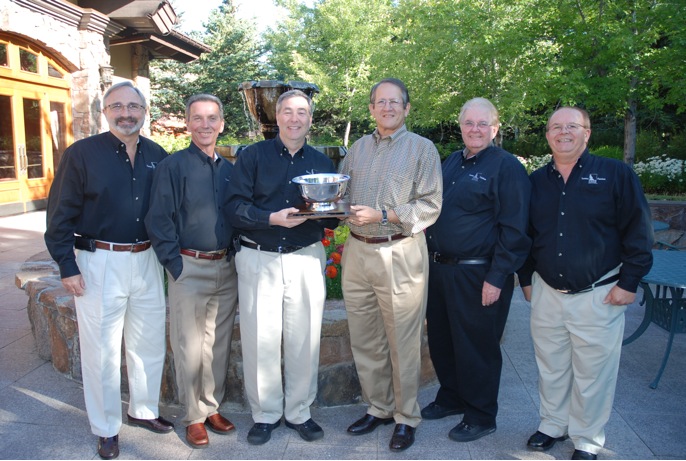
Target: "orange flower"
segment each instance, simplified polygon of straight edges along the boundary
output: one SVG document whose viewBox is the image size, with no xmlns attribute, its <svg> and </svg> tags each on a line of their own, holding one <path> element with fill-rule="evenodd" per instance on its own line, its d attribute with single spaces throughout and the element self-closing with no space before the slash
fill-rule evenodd
<svg viewBox="0 0 686 461">
<path fill-rule="evenodd" d="M 326 271 L 325 272 L 327 277 L 333 279 L 334 277 L 335 279 L 338 274 L 338 269 L 334 266 L 331 265 L 326 267 Z"/>
<path fill-rule="evenodd" d="M 325 235 L 325 236 L 329 237 L 333 237 L 334 235 L 334 230 L 327 228 L 324 229 Z"/>
<path fill-rule="evenodd" d="M 323 246 L 328 247 L 330 244 L 331 243 L 329 239 L 325 238 L 324 237 L 321 241 L 323 245 Z"/>
<path fill-rule="evenodd" d="M 337 252 L 332 252 L 330 255 L 330 259 L 332 260 L 334 264 L 340 264 L 341 260 L 341 254 Z"/>
</svg>

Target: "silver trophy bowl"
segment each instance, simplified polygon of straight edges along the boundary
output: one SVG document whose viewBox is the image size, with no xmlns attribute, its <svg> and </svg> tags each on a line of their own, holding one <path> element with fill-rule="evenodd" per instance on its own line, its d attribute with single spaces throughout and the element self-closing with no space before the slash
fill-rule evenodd
<svg viewBox="0 0 686 461">
<path fill-rule="evenodd" d="M 304 199 L 308 204 L 308 209 L 315 212 L 326 211 L 330 211 L 336 209 L 335 203 L 341 199 L 345 192 L 350 176 L 334 173 L 321 173 L 298 176 L 292 179 L 292 182 L 299 185 L 301 193 Z"/>
</svg>

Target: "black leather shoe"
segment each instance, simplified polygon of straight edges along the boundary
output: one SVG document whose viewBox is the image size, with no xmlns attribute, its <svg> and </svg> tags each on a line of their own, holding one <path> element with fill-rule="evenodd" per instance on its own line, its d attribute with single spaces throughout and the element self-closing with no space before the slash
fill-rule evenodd
<svg viewBox="0 0 686 461">
<path fill-rule="evenodd" d="M 265 443 L 270 440 L 272 431 L 280 425 L 281 421 L 280 420 L 272 424 L 266 423 L 255 423 L 248 433 L 247 440 L 249 444 L 256 445 L 260 445 Z"/>
<path fill-rule="evenodd" d="M 174 425 L 170 422 L 161 417 L 154 419 L 138 419 L 127 415 L 128 420 L 128 424 L 132 426 L 142 427 L 147 429 L 153 432 L 160 433 L 166 433 L 174 431 Z"/>
<path fill-rule="evenodd" d="M 458 408 L 449 408 L 438 404 L 434 401 L 421 410 L 421 415 L 423 419 L 430 420 L 434 420 L 443 418 L 448 416 L 462 414 L 464 413 L 464 409 Z"/>
<path fill-rule="evenodd" d="M 556 437 L 552 437 L 537 430 L 528 440 L 527 445 L 529 449 L 540 451 L 546 451 L 553 447 L 556 442 L 565 440 L 567 436 Z"/>
<path fill-rule="evenodd" d="M 374 429 L 380 425 L 386 425 L 391 423 L 395 420 L 392 418 L 380 418 L 373 416 L 367 413 L 365 416 L 358 420 L 348 427 L 347 432 L 352 435 L 361 435 L 371 433 Z"/>
<path fill-rule="evenodd" d="M 454 428 L 449 433 L 449 438 L 458 442 L 464 442 L 473 441 L 496 431 L 496 425 L 473 425 L 462 421 Z"/>
<path fill-rule="evenodd" d="M 116 458 L 119 456 L 118 435 L 111 437 L 98 437 L 98 453 L 101 458 L 105 460 L 108 460 Z"/>
<path fill-rule="evenodd" d="M 324 434 L 323 429 L 315 422 L 311 418 L 301 424 L 294 424 L 287 421 L 286 420 L 285 425 L 289 428 L 296 430 L 302 439 L 309 442 L 317 440 L 323 438 Z"/>
<path fill-rule="evenodd" d="M 392 437 L 390 441 L 389 446 L 390 450 L 396 452 L 402 451 L 410 447 L 414 443 L 415 437 L 415 428 L 411 426 L 404 424 L 396 424 Z"/>
<path fill-rule="evenodd" d="M 575 449 L 571 458 L 573 460 L 596 460 L 597 458 L 597 454 Z"/>
</svg>

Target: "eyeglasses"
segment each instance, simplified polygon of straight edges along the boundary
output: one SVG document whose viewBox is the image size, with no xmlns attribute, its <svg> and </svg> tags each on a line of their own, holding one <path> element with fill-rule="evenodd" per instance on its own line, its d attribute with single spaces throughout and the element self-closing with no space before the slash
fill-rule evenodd
<svg viewBox="0 0 686 461">
<path fill-rule="evenodd" d="M 476 123 L 472 121 L 466 121 L 460 124 L 460 125 L 467 129 L 468 130 L 470 130 L 476 127 L 479 130 L 484 130 L 493 125 L 483 121 L 481 122 Z"/>
<path fill-rule="evenodd" d="M 574 123 L 569 123 L 563 125 L 557 124 L 553 125 L 548 128 L 548 131 L 554 134 L 560 133 L 564 131 L 571 132 L 569 133 L 575 132 L 581 129 L 586 129 L 585 126 Z"/>
<path fill-rule="evenodd" d="M 397 99 L 385 100 L 384 99 L 374 102 L 375 107 L 376 106 L 383 107 L 389 106 L 392 108 L 396 108 L 402 104 L 403 104 L 403 101 Z"/>
<path fill-rule="evenodd" d="M 126 105 L 119 103 L 115 103 L 104 106 L 109 109 L 115 113 L 120 113 L 126 108 L 130 112 L 134 113 L 143 111 L 145 108 L 144 106 L 136 103 L 130 103 Z"/>
</svg>

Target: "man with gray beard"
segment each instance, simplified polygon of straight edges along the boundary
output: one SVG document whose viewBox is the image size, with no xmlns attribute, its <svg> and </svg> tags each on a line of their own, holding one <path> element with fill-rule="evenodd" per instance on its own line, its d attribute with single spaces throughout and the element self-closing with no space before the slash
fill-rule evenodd
<svg viewBox="0 0 686 461">
<path fill-rule="evenodd" d="M 148 209 L 153 173 L 158 162 L 168 155 L 159 145 L 139 135 L 146 113 L 146 103 L 143 94 L 128 81 L 111 86 L 103 98 L 103 111 L 111 130 L 77 141 L 65 150 L 49 194 L 45 239 L 48 250 L 59 266 L 63 286 L 74 298 L 78 318 L 84 397 L 92 432 L 98 437 L 98 453 L 102 459 L 113 459 L 119 455 L 118 436 L 122 423 L 120 376 L 122 333 L 124 338 L 130 397 L 128 409 L 128 423 L 160 433 L 173 432 L 173 424 L 159 416 L 159 394 L 165 354 L 165 318 L 166 314 L 162 269 L 152 249 L 143 221 Z"/>
</svg>

